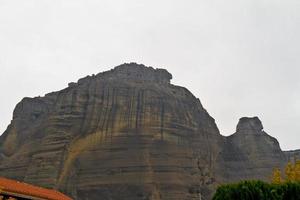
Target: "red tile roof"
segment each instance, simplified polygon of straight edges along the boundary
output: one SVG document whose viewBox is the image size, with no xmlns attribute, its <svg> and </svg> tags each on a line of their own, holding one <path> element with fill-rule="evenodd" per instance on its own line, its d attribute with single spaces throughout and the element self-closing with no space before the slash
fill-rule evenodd
<svg viewBox="0 0 300 200">
<path fill-rule="evenodd" d="M 35 186 L 29 184 L 0 177 L 0 194 L 3 193 L 10 193 L 35 197 L 51 200 L 72 200 L 72 199 L 61 193 L 57 191 L 43 188 Z"/>
</svg>

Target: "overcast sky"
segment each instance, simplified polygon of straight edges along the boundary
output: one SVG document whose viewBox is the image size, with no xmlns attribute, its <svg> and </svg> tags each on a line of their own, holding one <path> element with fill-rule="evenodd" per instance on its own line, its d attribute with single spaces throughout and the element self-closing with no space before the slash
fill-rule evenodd
<svg viewBox="0 0 300 200">
<path fill-rule="evenodd" d="M 0 88 L 1 92 L 0 105 L 0 134 L 5 130 L 11 119 L 14 107 L 24 97 L 42 96 L 46 93 L 62 89 L 70 82 L 75 81 L 84 76 L 104 71 L 122 63 L 131 61 L 159 68 L 164 68 L 173 74 L 173 83 L 186 87 L 197 96 L 208 111 L 215 119 L 222 134 L 227 135 L 234 133 L 239 118 L 245 116 L 257 116 L 262 120 L 266 132 L 277 138 L 284 150 L 300 148 L 300 0 L 151 0 L 45 0 L 0 0 Z"/>
</svg>

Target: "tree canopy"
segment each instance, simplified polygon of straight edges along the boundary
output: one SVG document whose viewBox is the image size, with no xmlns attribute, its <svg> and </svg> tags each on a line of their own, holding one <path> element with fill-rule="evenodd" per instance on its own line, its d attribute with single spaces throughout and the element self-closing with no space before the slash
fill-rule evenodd
<svg viewBox="0 0 300 200">
<path fill-rule="evenodd" d="M 271 179 L 271 183 L 264 182 L 255 180 L 251 181 L 243 181 L 238 183 L 230 184 L 223 185 L 218 188 L 212 200 L 300 200 L 300 161 L 295 161 L 294 163 L 288 162 L 284 170 L 284 174 L 279 168 L 274 168 Z"/>
<path fill-rule="evenodd" d="M 287 182 L 279 184 L 266 183 L 261 181 L 244 181 L 234 184 L 229 184 L 221 186 L 218 188 L 212 200 L 300 200 L 300 182 Z"/>
</svg>

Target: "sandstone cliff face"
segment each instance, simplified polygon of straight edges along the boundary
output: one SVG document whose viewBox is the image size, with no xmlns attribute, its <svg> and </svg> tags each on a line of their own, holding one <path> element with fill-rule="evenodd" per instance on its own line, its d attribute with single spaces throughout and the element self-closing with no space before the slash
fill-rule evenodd
<svg viewBox="0 0 300 200">
<path fill-rule="evenodd" d="M 214 170 L 220 136 L 215 123 L 200 103 L 187 89 L 170 84 L 171 75 L 166 70 L 150 68 L 132 63 L 117 67 L 113 70 L 84 78 L 75 83 L 71 83 L 68 88 L 61 91 L 48 94 L 44 97 L 32 98 L 25 98 L 16 107 L 12 122 L 1 138 L 1 152 L 0 175 L 21 180 L 46 187 L 52 187 L 57 188 L 77 199 L 134 199 L 199 199 L 199 191 L 205 196 L 209 196 L 214 185 Z"/>
<path fill-rule="evenodd" d="M 76 199 L 94 200 L 103 199 L 125 200 L 146 199 L 157 200 L 164 199 L 171 200 L 210 199 L 218 183 L 235 181 L 245 178 L 253 178 L 266 179 L 274 167 L 281 166 L 286 162 L 287 156 L 280 149 L 277 140 L 266 134 L 263 130 L 262 125 L 258 118 L 242 118 L 238 124 L 236 133 L 228 137 L 221 136 L 213 118 L 208 114 L 199 101 L 185 88 L 173 85 L 169 82 L 173 76 L 165 70 L 131 63 L 119 66 L 109 71 L 81 79 L 76 83 L 70 83 L 68 87 L 63 90 L 47 94 L 43 97 L 25 98 L 16 106 L 11 124 L 0 138 L 0 176 L 16 179 L 46 187 L 58 189 Z"/>
</svg>

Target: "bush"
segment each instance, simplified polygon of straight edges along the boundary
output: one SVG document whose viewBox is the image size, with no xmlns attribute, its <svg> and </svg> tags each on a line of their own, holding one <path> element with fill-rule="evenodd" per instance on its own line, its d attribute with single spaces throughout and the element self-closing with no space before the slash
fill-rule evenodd
<svg viewBox="0 0 300 200">
<path fill-rule="evenodd" d="M 300 200 L 300 182 L 288 182 L 280 184 L 271 184 L 260 181 L 244 181 L 234 184 L 228 184 L 220 186 L 217 190 L 212 200 Z"/>
</svg>

